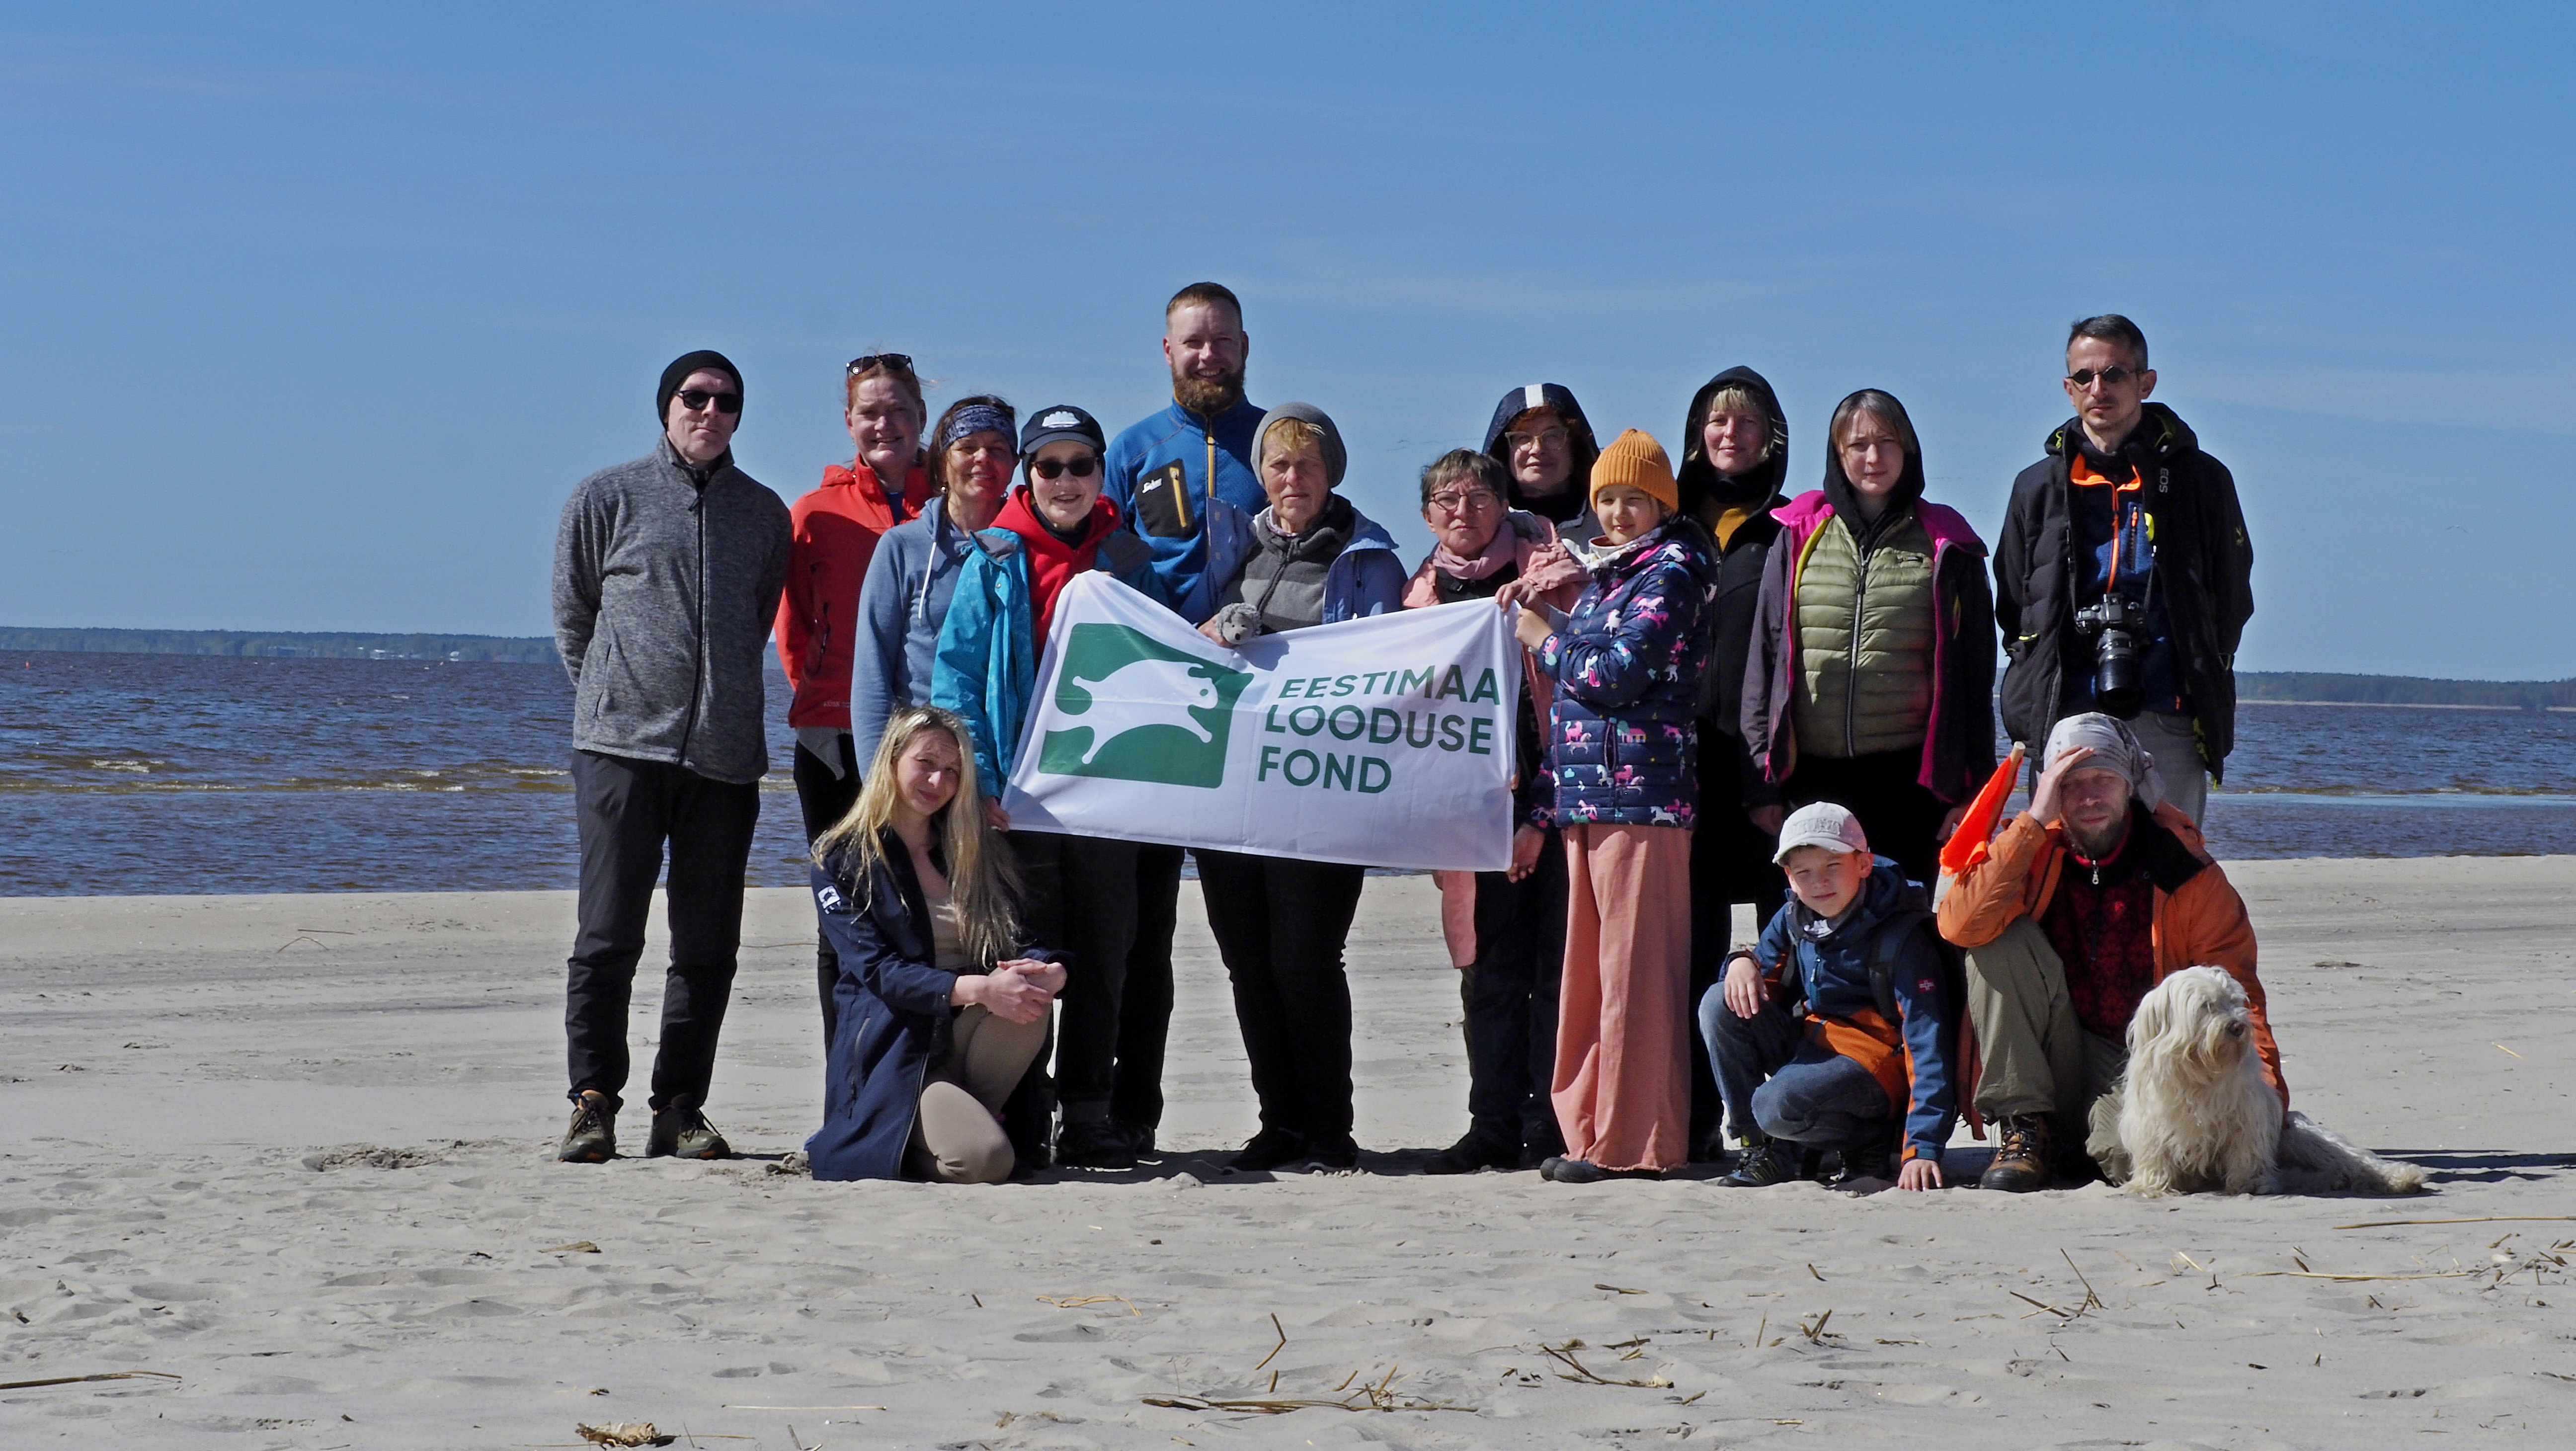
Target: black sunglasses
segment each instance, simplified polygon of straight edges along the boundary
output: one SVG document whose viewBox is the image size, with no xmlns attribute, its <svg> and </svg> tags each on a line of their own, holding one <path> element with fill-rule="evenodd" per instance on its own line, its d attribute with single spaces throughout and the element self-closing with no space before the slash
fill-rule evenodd
<svg viewBox="0 0 2576 1451">
<path fill-rule="evenodd" d="M 888 352 L 866 355 L 853 359 L 846 365 L 845 376 L 855 376 L 881 364 L 893 369 L 908 373 L 914 371 L 913 360 L 906 354 Z"/>
<path fill-rule="evenodd" d="M 1029 467 L 1037 477 L 1051 481 L 1069 472 L 1076 479 L 1090 478 L 1098 469 L 1100 462 L 1096 456 L 1087 454 L 1072 460 L 1049 459 L 1033 461 Z"/>
<path fill-rule="evenodd" d="M 2115 387 L 2126 380 L 2139 376 L 2143 370 L 2130 368 L 2120 365 L 2113 365 L 2099 370 L 2079 369 L 2067 375 L 2068 381 L 2080 389 L 2090 387 L 2097 378 L 2105 387 Z"/>
<path fill-rule="evenodd" d="M 737 392 L 712 392 L 696 389 L 682 389 L 674 395 L 686 410 L 693 412 L 703 409 L 712 401 L 717 411 L 727 415 L 739 415 L 742 405 L 742 395 Z"/>
</svg>

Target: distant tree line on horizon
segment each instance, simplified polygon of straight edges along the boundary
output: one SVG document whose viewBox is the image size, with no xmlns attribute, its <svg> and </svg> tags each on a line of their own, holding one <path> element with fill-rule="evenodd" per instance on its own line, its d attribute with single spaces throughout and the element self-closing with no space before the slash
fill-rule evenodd
<svg viewBox="0 0 2576 1451">
<path fill-rule="evenodd" d="M 468 635 L 0 627 L 0 651 L 141 653 L 288 658 L 394 659 L 492 663 L 553 664 L 560 660 L 551 638 Z M 2576 681 L 2483 681 L 2388 675 L 2306 672 L 2238 672 L 2239 698 L 2254 701 L 2414 705 L 2467 705 L 2519 709 L 2576 708 Z"/>
<path fill-rule="evenodd" d="M 551 638 L 471 635 L 235 631 L 0 627 L 0 650 L 105 653 L 135 653 L 290 658 L 387 659 L 489 663 L 553 664 L 560 660 Z"/>
</svg>

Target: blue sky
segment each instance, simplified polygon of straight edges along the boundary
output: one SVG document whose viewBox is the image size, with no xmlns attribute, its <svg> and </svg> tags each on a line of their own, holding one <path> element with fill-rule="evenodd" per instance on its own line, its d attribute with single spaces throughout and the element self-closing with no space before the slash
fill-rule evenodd
<svg viewBox="0 0 2576 1451">
<path fill-rule="evenodd" d="M 1640 425 L 1672 446 L 1693 387 L 1737 362 L 1765 370 L 1791 409 L 1796 485 L 1818 476 L 1824 416 L 1853 387 L 1895 391 L 1921 428 L 1932 489 L 1992 536 L 2012 477 L 2067 410 L 2056 385 L 2068 319 L 2118 309 L 2144 324 L 2170 401 L 2236 471 L 2255 534 L 2259 607 L 2240 666 L 2516 677 L 2576 675 L 2576 604 L 2555 475 L 2575 436 L 2567 12 L 2539 7 L 2094 7 L 695 5 L 0 7 L 1 332 L 17 386 L 0 392 L 0 624 L 543 632 L 553 520 L 577 477 L 650 447 L 653 378 L 680 350 L 719 346 L 749 374 L 740 461 L 789 499 L 849 450 L 837 416 L 839 362 L 882 345 L 914 354 L 942 389 L 1086 405 L 1116 428 L 1165 401 L 1158 306 L 1181 283 L 1211 276 L 1245 296 L 1255 401 L 1313 400 L 1344 425 L 1354 498 L 1419 550 L 1412 475 L 1442 448 L 1471 442 L 1506 387 L 1569 383 L 1605 432 Z"/>
</svg>

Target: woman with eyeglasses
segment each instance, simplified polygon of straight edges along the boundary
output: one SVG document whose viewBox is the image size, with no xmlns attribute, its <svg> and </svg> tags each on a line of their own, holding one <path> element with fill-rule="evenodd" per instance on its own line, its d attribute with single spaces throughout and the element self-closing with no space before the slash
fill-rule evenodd
<svg viewBox="0 0 2576 1451">
<path fill-rule="evenodd" d="M 1460 979 L 1470 1076 L 1468 1133 L 1424 1165 L 1432 1175 L 1533 1167 L 1565 1148 L 1550 1099 L 1566 906 L 1566 874 L 1544 767 L 1551 681 L 1526 652 L 1515 734 L 1515 828 L 1510 870 L 1433 873 L 1441 894 L 1444 937 Z M 1433 460 L 1420 475 L 1423 517 L 1436 541 L 1405 589 L 1406 609 L 1492 599 L 1507 585 L 1528 578 L 1541 586 L 1537 598 L 1559 609 L 1570 609 L 1582 591 L 1584 574 L 1562 551 L 1540 552 L 1558 538 L 1550 521 L 1506 504 L 1511 475 L 1490 455 L 1460 448 Z"/>
<path fill-rule="evenodd" d="M 790 566 L 775 623 L 776 646 L 793 695 L 787 721 L 794 732 L 793 775 L 808 843 L 846 814 L 858 795 L 861 758 L 851 731 L 850 686 L 860 591 L 881 536 L 918 514 L 933 490 L 919 445 L 927 416 L 921 386 L 909 356 L 880 352 L 856 358 L 845 366 L 845 425 L 855 448 L 851 462 L 826 465 L 820 485 L 793 504 Z M 818 934 L 818 988 L 829 1040 L 838 967 L 828 936 Z"/>
<path fill-rule="evenodd" d="M 1500 399 L 1486 430 L 1483 451 L 1506 469 L 1510 481 L 1503 497 L 1511 507 L 1548 519 L 1562 538 L 1589 542 L 1600 530 L 1588 507 L 1588 479 L 1600 449 L 1592 427 L 1570 388 L 1545 382 L 1513 388 Z"/>
<path fill-rule="evenodd" d="M 1150 550 L 1103 492 L 1104 431 L 1087 411 L 1061 404 L 1033 413 L 1019 440 L 1024 476 L 963 560 L 941 630 L 930 683 L 930 703 L 956 714 L 967 729 L 972 762 L 985 800 L 999 802 L 1037 686 L 1037 667 L 1063 590 L 1077 575 L 1098 569 L 1157 602 L 1163 597 Z M 1112 1123 L 1110 1109 L 1122 1072 L 1160 1074 L 1163 1042 L 1122 1044 L 1120 1029 L 1125 970 L 1136 934 L 1141 885 L 1138 847 L 1134 843 L 1054 833 L 1012 830 L 1006 837 L 1019 869 L 1030 931 L 1070 952 L 1073 972 L 1058 1049 L 1056 1090 L 1064 1114 L 1053 1157 L 1070 1168 L 1130 1168 L 1138 1146 L 1131 1126 Z"/>
<path fill-rule="evenodd" d="M 1925 474 L 1916 432 L 1900 402 L 1873 388 L 1847 396 L 1832 414 L 1823 486 L 1772 512 L 1782 527 L 1768 554 L 1744 676 L 1740 725 L 1749 751 L 1792 808 L 1829 800 L 1858 815 L 1872 847 L 1928 889 L 1934 884 L 1939 845 L 1994 766 L 1993 691 L 1997 637 L 1983 541 L 1957 511 L 1924 500 Z"/>
</svg>

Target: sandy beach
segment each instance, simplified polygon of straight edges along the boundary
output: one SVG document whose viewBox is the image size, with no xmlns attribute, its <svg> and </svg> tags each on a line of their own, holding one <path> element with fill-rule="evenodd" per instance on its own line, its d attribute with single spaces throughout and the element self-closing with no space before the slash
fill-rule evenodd
<svg viewBox="0 0 2576 1451">
<path fill-rule="evenodd" d="M 1164 1161 L 1147 1169 L 984 1188 L 817 1184 L 775 1167 L 814 1125 L 821 1082 L 807 901 L 796 891 L 756 892 L 711 1113 L 746 1160 L 560 1167 L 562 959 L 572 930 L 570 893 L 0 899 L 0 1382 L 137 1370 L 173 1375 L 0 1392 L 0 1444 L 360 1448 L 578 1445 L 576 1423 L 643 1422 L 707 1447 L 1631 1446 L 1865 1436 L 1931 1446 L 2329 1446 L 2419 1432 L 2555 1445 L 2576 1405 L 2575 1200 L 2573 858 L 2264 861 L 2230 868 L 2250 903 L 2296 1103 L 2354 1140 L 2426 1165 L 2436 1189 L 2416 1199 L 2135 1200 L 2101 1186 L 2018 1198 L 1967 1191 L 1847 1197 L 1809 1185 L 1742 1193 L 1691 1180 L 1568 1188 L 1525 1174 L 1429 1179 L 1415 1166 L 1465 1126 L 1458 1002 L 1424 879 L 1372 880 L 1352 951 L 1363 1173 L 1232 1177 L 1217 1167 L 1254 1124 L 1230 1003 L 1192 888 L 1186 891 Z M 1272 1398 L 1335 1404 L 1266 1416 L 1189 1399 Z M 640 979 L 634 1041 L 647 1062 L 659 976 Z M 1985 1153 L 1962 1135 L 1951 1168 L 1972 1178 Z"/>
</svg>

